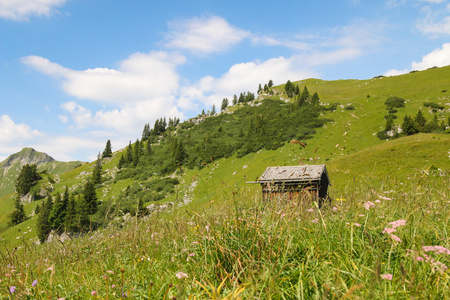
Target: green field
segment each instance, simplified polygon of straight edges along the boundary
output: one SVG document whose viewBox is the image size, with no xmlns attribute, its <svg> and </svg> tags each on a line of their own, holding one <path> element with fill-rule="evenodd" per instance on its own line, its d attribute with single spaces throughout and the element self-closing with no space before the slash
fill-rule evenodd
<svg viewBox="0 0 450 300">
<path fill-rule="evenodd" d="M 316 130 L 312 138 L 305 140 L 305 147 L 289 143 L 275 150 L 260 150 L 239 158 L 235 155 L 205 162 L 203 168 L 185 169 L 177 175 L 180 183 L 165 199 L 146 203 L 160 205 L 170 203 L 169 208 L 141 219 L 132 217 L 118 218 L 108 225 L 83 237 L 36 246 L 35 216 L 12 228 L 7 228 L 8 215 L 13 211 L 13 194 L 0 198 L 0 254 L 0 295 L 43 299 L 61 297 L 78 299 L 93 298 L 120 298 L 121 294 L 140 299 L 256 299 L 338 299 L 342 298 L 369 299 L 448 299 L 450 252 L 449 222 L 450 188 L 450 134 L 417 134 L 387 141 L 378 139 L 376 133 L 384 128 L 387 111 L 384 102 L 390 95 L 406 99 L 405 108 L 399 108 L 395 124 L 400 125 L 405 115 L 415 115 L 420 107 L 429 122 L 433 117 L 433 112 L 423 106 L 425 102 L 434 102 L 446 108 L 437 112 L 438 120 L 446 122 L 450 116 L 450 101 L 447 94 L 450 89 L 450 66 L 386 78 L 328 81 L 310 79 L 293 83 L 319 93 L 322 105 L 338 103 L 336 111 L 323 111 L 323 117 L 332 120 Z M 262 204 L 260 186 L 245 183 L 254 180 L 269 166 L 294 165 L 300 164 L 326 164 L 331 180 L 330 195 L 334 201 L 319 211 L 312 202 L 282 204 L 278 203 Z M 104 181 L 96 192 L 104 203 L 117 202 L 122 193 L 137 186 L 133 179 L 115 180 L 121 150 L 103 163 Z M 59 182 L 54 183 L 55 192 L 61 193 L 66 186 L 73 191 L 81 188 L 92 172 L 94 163 L 89 163 L 60 175 Z M 393 234 L 385 231 L 390 222 L 405 220 Z M 25 205 L 26 212 L 30 214 L 41 200 Z M 283 98 L 283 86 L 275 87 L 275 98 Z M 7 292 L 13 284 L 17 288 L 14 295 Z M 187 278 L 178 279 L 179 272 L 187 273 Z M 439 246 L 436 251 L 425 246 Z M 31 287 L 33 280 L 38 280 L 38 285 Z"/>
</svg>

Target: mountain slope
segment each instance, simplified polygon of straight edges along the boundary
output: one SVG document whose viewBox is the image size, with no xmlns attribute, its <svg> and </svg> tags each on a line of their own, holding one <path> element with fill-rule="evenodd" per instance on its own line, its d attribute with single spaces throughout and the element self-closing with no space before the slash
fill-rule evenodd
<svg viewBox="0 0 450 300">
<path fill-rule="evenodd" d="M 21 151 L 11 155 L 5 160 L 0 163 L 0 198 L 10 193 L 14 192 L 15 181 L 23 165 L 28 164 L 36 164 L 38 167 L 38 171 L 45 171 L 50 174 L 62 174 L 82 164 L 78 161 L 70 162 L 61 162 L 55 161 L 52 157 L 45 153 L 39 152 L 31 148 L 23 148 Z"/>
</svg>

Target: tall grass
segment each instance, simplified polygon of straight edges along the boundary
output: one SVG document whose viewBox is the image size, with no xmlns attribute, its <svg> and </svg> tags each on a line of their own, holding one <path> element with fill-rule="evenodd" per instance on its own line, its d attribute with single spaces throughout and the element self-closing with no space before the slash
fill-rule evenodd
<svg viewBox="0 0 450 300">
<path fill-rule="evenodd" d="M 342 191 L 341 197 L 319 209 L 314 203 L 302 201 L 278 201 L 262 203 L 259 195 L 244 193 L 231 196 L 219 204 L 196 211 L 189 211 L 182 208 L 171 213 L 153 214 L 146 219 L 118 220 L 107 228 L 79 238 L 53 242 L 39 246 L 24 243 L 22 247 L 13 251 L 1 250 L 0 265 L 0 294 L 3 299 L 115 299 L 122 298 L 153 299 L 355 299 L 449 299 L 450 274 L 447 268 L 450 264 L 449 211 L 450 199 L 447 191 L 424 188 L 414 188 L 388 193 L 381 188 L 377 190 L 362 184 Z"/>
</svg>

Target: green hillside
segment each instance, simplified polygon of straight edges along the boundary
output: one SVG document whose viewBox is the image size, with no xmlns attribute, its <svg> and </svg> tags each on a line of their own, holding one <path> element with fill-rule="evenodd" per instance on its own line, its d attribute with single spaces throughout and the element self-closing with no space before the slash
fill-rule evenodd
<svg viewBox="0 0 450 300">
<path fill-rule="evenodd" d="M 225 281 L 227 293 L 241 291 L 245 297 L 259 297 L 266 293 L 274 295 L 281 293 L 287 298 L 307 298 L 328 293 L 332 298 L 347 297 L 354 292 L 361 298 L 386 297 L 388 291 L 394 292 L 416 275 L 422 287 L 440 283 L 435 290 L 421 290 L 411 283 L 393 298 L 428 297 L 439 295 L 449 286 L 448 278 L 434 269 L 433 276 L 425 275 L 428 269 L 397 260 L 400 256 L 406 259 L 409 249 L 425 257 L 419 248 L 425 245 L 438 244 L 448 247 L 450 242 L 447 231 L 449 218 L 433 219 L 428 211 L 445 214 L 448 209 L 450 158 L 450 136 L 442 128 L 439 133 L 423 133 L 381 141 L 376 135 L 386 124 L 386 99 L 393 95 L 405 99 L 405 107 L 397 108 L 395 126 L 401 125 L 405 115 L 415 116 L 420 108 L 427 121 L 449 122 L 450 102 L 447 90 L 450 90 L 450 66 L 386 78 L 328 81 L 309 79 L 292 83 L 320 96 L 320 106 L 298 107 L 296 97 L 288 98 L 283 85 L 272 88 L 273 95 L 261 94 L 256 100 L 231 106 L 217 116 L 199 116 L 196 124 L 189 122 L 168 126 L 167 130 L 119 151 L 102 160 L 103 183 L 96 185 L 96 193 L 101 202 L 97 213 L 91 217 L 91 223 L 100 229 L 88 237 L 62 242 L 61 250 L 52 243 L 35 248 L 37 216 L 32 216 L 33 210 L 45 200 L 40 199 L 24 206 L 28 220 L 13 227 L 7 227 L 8 216 L 14 209 L 14 196 L 10 194 L 0 198 L 0 252 L 7 253 L 14 247 L 21 249 L 37 249 L 28 256 L 31 260 L 42 251 L 47 251 L 49 261 L 60 261 L 62 253 L 69 251 L 80 259 L 67 261 L 73 274 L 85 273 L 86 279 L 79 283 L 58 281 L 61 288 L 51 288 L 53 277 L 42 271 L 45 267 L 66 270 L 66 264 L 41 262 L 42 289 L 48 297 L 59 295 L 86 297 L 94 290 L 104 295 L 120 295 L 98 280 L 109 269 L 116 275 L 105 275 L 124 291 L 142 299 L 156 294 L 158 298 L 179 294 L 184 281 L 179 281 L 177 291 L 169 290 L 175 273 L 188 270 L 192 276 L 185 282 L 187 295 L 205 295 Z M 326 164 L 331 180 L 330 194 L 334 201 L 320 212 L 311 204 L 292 203 L 290 207 L 260 207 L 261 187 L 247 182 L 259 177 L 267 166 Z M 63 193 L 66 187 L 79 198 L 87 181 L 92 178 L 96 163 L 61 166 L 46 162 L 47 173 L 39 183 L 43 186 L 52 186 L 53 195 Z M 408 244 L 400 250 L 381 234 L 385 224 L 402 218 L 408 221 L 408 231 L 399 236 Z M 403 279 L 386 286 L 380 281 L 380 273 L 403 272 Z M 139 200 L 154 211 L 149 217 L 132 218 L 138 211 Z M 131 160 L 119 169 L 119 161 L 139 150 L 140 160 Z M 368 213 L 368 202 L 378 207 L 378 212 Z M 441 106 L 435 111 L 423 104 L 427 102 Z M 210 229 L 214 230 L 213 240 L 204 239 Z M 101 264 L 101 270 L 94 271 L 93 262 Z M 0 284 L 6 290 L 8 281 L 4 280 Z M 156 284 L 153 291 L 147 277 Z M 110 248 L 122 255 L 110 254 Z M 124 237 L 116 242 L 113 237 Z M 154 270 L 150 276 L 146 269 Z"/>
</svg>

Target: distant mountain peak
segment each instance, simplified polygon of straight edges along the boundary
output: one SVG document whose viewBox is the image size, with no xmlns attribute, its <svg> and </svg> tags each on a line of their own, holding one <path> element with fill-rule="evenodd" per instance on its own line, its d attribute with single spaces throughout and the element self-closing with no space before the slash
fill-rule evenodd
<svg viewBox="0 0 450 300">
<path fill-rule="evenodd" d="M 36 151 L 35 149 L 29 147 L 25 147 L 20 151 L 9 156 L 7 159 L 0 163 L 0 168 L 6 169 L 14 164 L 18 162 L 21 167 L 26 164 L 39 164 L 56 161 L 52 157 L 45 153 Z"/>
</svg>

